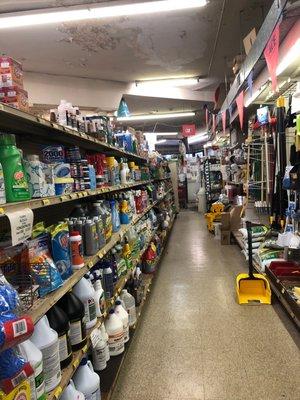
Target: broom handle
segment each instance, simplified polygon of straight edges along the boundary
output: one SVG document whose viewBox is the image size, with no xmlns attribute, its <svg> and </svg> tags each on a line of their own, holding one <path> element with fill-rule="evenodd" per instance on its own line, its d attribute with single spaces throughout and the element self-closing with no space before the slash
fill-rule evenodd
<svg viewBox="0 0 300 400">
<path fill-rule="evenodd" d="M 252 228 L 252 224 L 250 221 L 246 221 L 247 234 L 248 240 L 248 254 L 249 272 L 249 277 L 252 278 L 254 277 L 253 272 L 253 267 L 252 248 L 252 231 L 251 226 Z"/>
</svg>

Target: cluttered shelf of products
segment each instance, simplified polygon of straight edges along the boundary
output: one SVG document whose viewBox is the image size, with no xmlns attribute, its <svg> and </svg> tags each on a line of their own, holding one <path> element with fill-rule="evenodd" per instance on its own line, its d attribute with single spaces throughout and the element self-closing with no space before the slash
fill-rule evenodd
<svg viewBox="0 0 300 400">
<path fill-rule="evenodd" d="M 94 190 L 87 190 L 76 192 L 71 193 L 60 196 L 52 196 L 41 198 L 36 198 L 29 200 L 20 202 L 0 204 L 0 216 L 5 214 L 7 211 L 11 212 L 21 210 L 27 207 L 31 209 L 38 209 L 63 203 L 68 202 L 75 201 L 79 199 L 102 195 L 124 190 L 141 186 L 149 184 L 158 181 L 162 181 L 170 178 L 156 178 L 143 181 L 138 181 L 121 185 L 107 186 Z"/>
<path fill-rule="evenodd" d="M 29 140 L 35 137 L 56 143 L 58 136 L 60 142 L 70 145 L 77 145 L 85 149 L 95 151 L 104 152 L 108 155 L 127 158 L 128 159 L 142 163 L 147 161 L 146 157 L 143 157 L 138 154 L 128 151 L 100 140 L 87 131 L 88 130 L 79 131 L 65 124 L 61 124 L 44 119 L 1 103 L 0 106 L 0 124 L 2 131 L 19 135 L 25 137 Z"/>
<path fill-rule="evenodd" d="M 94 255 L 89 257 L 86 257 L 84 261 L 84 267 L 74 272 L 72 276 L 66 281 L 62 287 L 44 297 L 33 302 L 32 306 L 28 312 L 34 322 L 35 323 L 62 297 L 100 260 L 124 237 L 130 228 L 138 223 L 144 216 L 148 214 L 150 210 L 159 204 L 168 194 L 172 192 L 170 188 L 164 195 L 164 196 L 154 202 L 145 209 L 142 213 L 137 215 L 128 225 L 123 225 L 119 231 L 113 234 L 109 242 Z"/>
</svg>

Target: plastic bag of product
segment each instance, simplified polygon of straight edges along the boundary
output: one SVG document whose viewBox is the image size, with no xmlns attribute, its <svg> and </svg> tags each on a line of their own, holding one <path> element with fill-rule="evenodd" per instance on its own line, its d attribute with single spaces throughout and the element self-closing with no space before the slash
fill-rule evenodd
<svg viewBox="0 0 300 400">
<path fill-rule="evenodd" d="M 261 268 L 262 272 L 264 272 L 266 266 L 269 266 L 272 261 L 282 261 L 283 259 L 283 250 L 278 250 L 263 248 L 265 249 L 260 249 L 256 255 L 255 258 L 258 262 Z"/>
<path fill-rule="evenodd" d="M 62 286 L 63 282 L 60 274 L 51 256 L 49 248 L 49 237 L 48 233 L 43 235 L 29 241 L 28 242 L 28 258 L 29 268 L 32 276 L 36 284 L 39 285 L 39 292 L 40 298 L 51 292 Z"/>
<path fill-rule="evenodd" d="M 50 228 L 51 233 L 52 255 L 56 266 L 63 280 L 68 279 L 72 274 L 72 268 L 70 252 L 68 224 L 66 223 L 62 223 Z"/>
<path fill-rule="evenodd" d="M 252 226 L 251 229 L 252 233 L 252 237 L 255 238 L 263 236 L 265 236 L 268 231 L 268 228 L 265 226 Z M 239 231 L 242 235 L 244 239 L 247 239 L 248 237 L 247 229 L 245 228 L 240 228 Z"/>
</svg>

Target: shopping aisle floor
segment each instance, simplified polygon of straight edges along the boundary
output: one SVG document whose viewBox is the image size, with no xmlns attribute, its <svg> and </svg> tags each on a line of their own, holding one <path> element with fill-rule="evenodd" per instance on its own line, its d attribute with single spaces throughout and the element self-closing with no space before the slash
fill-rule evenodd
<svg viewBox="0 0 300 400">
<path fill-rule="evenodd" d="M 237 246 L 222 246 L 207 232 L 203 218 L 195 212 L 185 211 L 180 213 L 174 227 L 166 253 L 160 266 L 160 270 L 146 308 L 120 374 L 112 400 L 296 400 L 300 399 L 300 361 L 299 350 L 272 306 L 238 306 L 235 300 L 234 282 L 236 274 L 245 268 L 245 261 L 242 257 Z"/>
</svg>

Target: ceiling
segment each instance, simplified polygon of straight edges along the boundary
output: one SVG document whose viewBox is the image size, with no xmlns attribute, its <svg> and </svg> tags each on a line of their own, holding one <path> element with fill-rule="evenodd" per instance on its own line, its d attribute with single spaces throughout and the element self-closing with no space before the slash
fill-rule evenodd
<svg viewBox="0 0 300 400">
<path fill-rule="evenodd" d="M 211 0 L 204 8 L 176 12 L 162 13 L 158 15 L 147 15 L 81 22 L 43 25 L 43 26 L 9 29 L 1 31 L 0 40 L 1 51 L 19 59 L 26 71 L 128 82 L 142 79 L 174 75 L 205 76 L 205 86 L 216 85 L 216 80 L 223 81 L 225 74 L 229 77 L 231 72 L 229 67 L 233 57 L 241 51 L 241 39 L 255 26 L 258 30 L 273 0 Z M 5 0 L 0 2 L 0 13 L 83 4 L 97 3 L 91 0 L 17 0 L 11 1 Z M 223 1 L 225 5 L 223 18 L 220 22 Z M 217 39 L 218 23 L 221 22 L 218 38 Z"/>
</svg>

